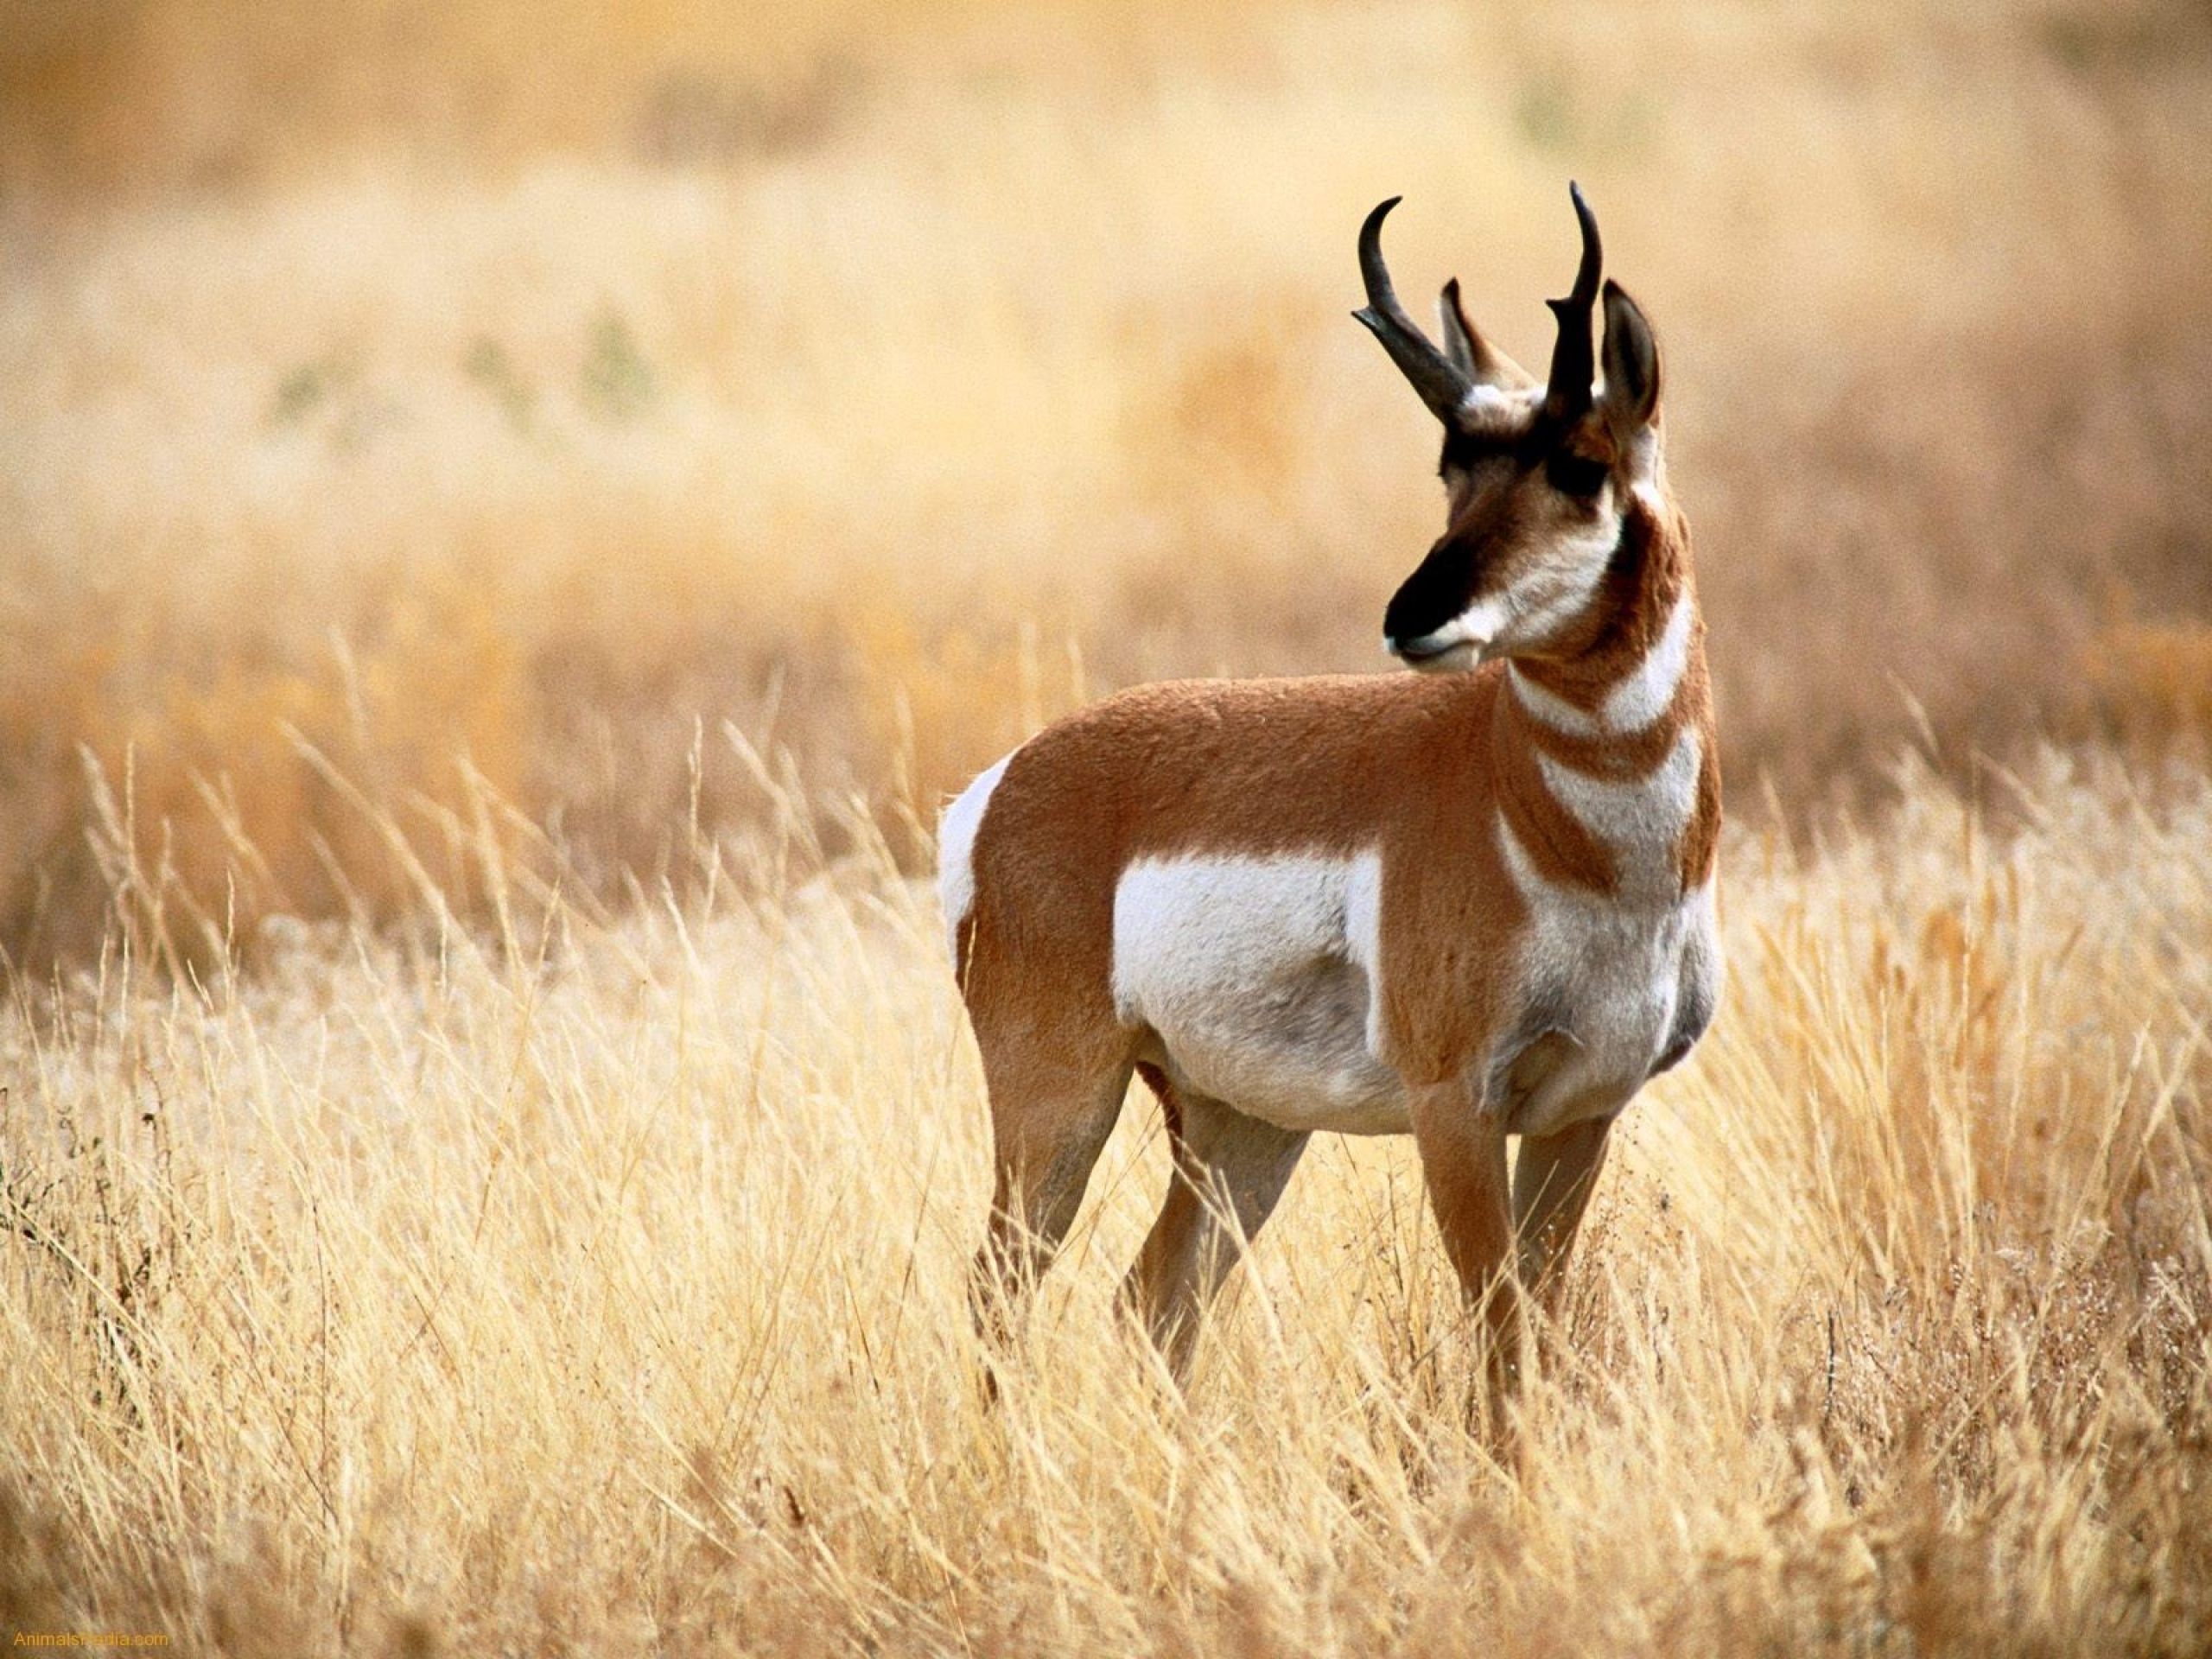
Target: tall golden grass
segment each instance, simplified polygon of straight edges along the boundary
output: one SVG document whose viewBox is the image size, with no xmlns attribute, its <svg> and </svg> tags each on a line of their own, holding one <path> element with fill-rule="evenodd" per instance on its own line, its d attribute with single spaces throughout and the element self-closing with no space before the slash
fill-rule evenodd
<svg viewBox="0 0 2212 1659">
<path fill-rule="evenodd" d="M 2212 523 L 2212 21 L 2179 3 L 1633 6 L 797 4 L 0 0 L 0 1630 L 141 1633 L 233 1655 L 471 1652 L 2200 1652 L 2212 1622 L 2211 948 Z M 1480 321 L 1534 361 L 1571 251 L 1570 172 L 1667 346 L 1672 464 L 1698 534 L 1736 823 L 1724 853 L 1732 988 L 1713 1038 L 1636 1109 L 1508 1452 L 1465 1427 L 1471 1348 L 1404 1145 L 1335 1141 L 1312 1155 L 1179 1397 L 1109 1305 L 1166 1177 L 1154 1116 L 1133 1103 L 995 1409 L 982 1400 L 961 1280 L 985 1206 L 985 1106 L 917 864 L 941 794 L 1055 712 L 1132 679 L 1370 667 L 1382 602 L 1437 528 L 1428 419 L 1353 324 L 1352 227 L 1376 198 L 1404 191 L 1390 251 L 1408 293 L 1458 270 Z"/>
<path fill-rule="evenodd" d="M 1332 1141 L 1309 1160 L 1205 1344 L 1186 1401 L 1109 1306 L 1167 1176 L 1155 1111 L 1134 1102 L 995 1409 L 985 1405 L 963 1281 L 987 1200 L 985 1119 L 932 906 L 880 839 L 772 903 L 756 879 L 606 922 L 499 881 L 511 931 L 298 931 L 258 976 L 184 986 L 123 947 L 49 1006 L 0 1020 L 9 1097 L 0 1306 L 0 1627 L 167 1632 L 184 1652 L 546 1652 L 2188 1653 L 2212 1630 L 2212 1070 L 2202 1014 L 2212 994 L 2212 791 L 2050 758 L 2018 783 L 2010 833 L 1921 770 L 1891 820 L 1807 858 L 1777 836 L 1736 834 L 1726 850 L 1731 1002 L 1707 1046 L 1624 1119 L 1560 1332 L 1503 1463 L 1464 1426 L 1471 1345 L 1405 1142 Z"/>
</svg>

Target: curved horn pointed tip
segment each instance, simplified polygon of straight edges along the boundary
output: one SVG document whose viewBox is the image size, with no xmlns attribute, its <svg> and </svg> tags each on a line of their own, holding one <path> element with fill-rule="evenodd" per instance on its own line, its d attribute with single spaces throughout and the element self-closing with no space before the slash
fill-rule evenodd
<svg viewBox="0 0 2212 1659">
<path fill-rule="evenodd" d="M 1595 217 L 1577 184 L 1570 181 L 1570 193 L 1577 219 L 1582 247 L 1576 277 L 1569 297 L 1586 308 L 1598 299 L 1599 282 L 1603 263 L 1602 243 Z"/>
<path fill-rule="evenodd" d="M 1370 212 L 1362 224 L 1360 237 L 1363 243 L 1370 243 L 1378 238 L 1382 225 L 1389 214 L 1402 200 L 1402 196 L 1394 196 L 1381 202 Z"/>
<path fill-rule="evenodd" d="M 1407 315 L 1397 299 L 1380 245 L 1381 221 L 1402 198 L 1393 195 L 1371 211 L 1362 226 L 1357 245 L 1358 263 L 1368 303 L 1352 315 L 1372 332 L 1433 412 L 1449 423 L 1465 397 L 1469 384 L 1465 372 L 1427 339 Z"/>
<path fill-rule="evenodd" d="M 1585 235 L 1586 240 L 1595 241 L 1599 233 L 1594 212 L 1577 182 L 1571 181 L 1569 187 L 1571 201 L 1580 226 Z"/>
</svg>

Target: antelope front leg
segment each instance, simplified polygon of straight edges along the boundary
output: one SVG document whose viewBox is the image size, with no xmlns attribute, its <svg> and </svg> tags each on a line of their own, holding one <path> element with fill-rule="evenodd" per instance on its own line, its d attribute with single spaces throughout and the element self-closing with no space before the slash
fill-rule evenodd
<svg viewBox="0 0 2212 1659">
<path fill-rule="evenodd" d="M 1471 1306 L 1482 1313 L 1488 1337 L 1487 1358 L 1494 1401 L 1502 1399 L 1518 1381 L 1518 1289 L 1512 1274 L 1512 1233 L 1504 1132 L 1497 1115 L 1484 1109 L 1478 1086 L 1457 1082 L 1420 1088 L 1412 1093 L 1410 1117 L 1427 1186 L 1444 1246 Z"/>
<path fill-rule="evenodd" d="M 1547 1137 L 1523 1137 L 1516 1162 L 1512 1190 L 1513 1221 L 1517 1239 L 1521 1281 L 1548 1314 L 1556 1311 L 1568 1256 L 1605 1155 L 1611 1119 L 1598 1119 L 1577 1124 Z"/>
</svg>

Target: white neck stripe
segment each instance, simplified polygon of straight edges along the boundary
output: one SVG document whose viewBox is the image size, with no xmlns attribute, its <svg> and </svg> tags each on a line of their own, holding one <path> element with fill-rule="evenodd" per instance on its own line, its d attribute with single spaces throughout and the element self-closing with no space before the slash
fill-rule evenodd
<svg viewBox="0 0 2212 1659">
<path fill-rule="evenodd" d="M 1629 735 L 1646 730 L 1661 719 L 1671 707 L 1688 666 L 1694 608 L 1685 595 L 1677 598 L 1658 641 L 1624 677 L 1612 688 L 1594 715 L 1533 681 L 1510 663 L 1507 675 L 1513 692 L 1524 711 L 1543 724 L 1567 734 L 1586 738 L 1607 734 Z"/>
<path fill-rule="evenodd" d="M 1601 716 L 1605 724 L 1616 729 L 1634 731 L 1646 728 L 1662 716 L 1672 703 L 1688 665 L 1694 607 L 1686 595 L 1678 594 L 1657 643 L 1607 696 Z"/>
<path fill-rule="evenodd" d="M 1599 735 L 1601 730 L 1598 719 L 1525 677 L 1516 664 L 1508 662 L 1507 675 L 1511 690 L 1524 712 L 1549 728 L 1568 734 L 1585 738 Z"/>
</svg>

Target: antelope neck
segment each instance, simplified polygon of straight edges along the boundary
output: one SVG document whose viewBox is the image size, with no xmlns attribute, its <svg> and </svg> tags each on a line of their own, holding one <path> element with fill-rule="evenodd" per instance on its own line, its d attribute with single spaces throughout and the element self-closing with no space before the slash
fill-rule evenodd
<svg viewBox="0 0 2212 1659">
<path fill-rule="evenodd" d="M 1509 660 L 1488 735 L 1504 824 L 1541 874 L 1556 885 L 1626 898 L 1631 892 L 1681 893 L 1701 880 L 1711 865 L 1708 817 L 1717 820 L 1718 797 L 1700 620 L 1683 545 L 1656 514 L 1644 510 L 1624 520 L 1621 550 L 1586 617 L 1567 630 L 1571 648 L 1538 660 Z"/>
</svg>

